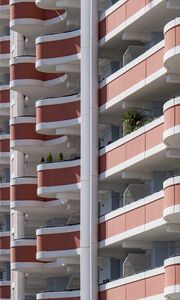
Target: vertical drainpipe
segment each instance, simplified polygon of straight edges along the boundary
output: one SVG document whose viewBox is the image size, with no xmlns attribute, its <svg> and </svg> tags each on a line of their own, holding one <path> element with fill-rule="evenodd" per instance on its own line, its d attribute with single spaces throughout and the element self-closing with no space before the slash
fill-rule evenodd
<svg viewBox="0 0 180 300">
<path fill-rule="evenodd" d="M 81 203 L 81 208 L 80 212 L 81 216 L 81 255 L 80 260 L 81 282 L 81 300 L 98 300 L 98 214 L 98 0 L 82 0 L 81 3 L 81 195 L 80 199 Z"/>
</svg>

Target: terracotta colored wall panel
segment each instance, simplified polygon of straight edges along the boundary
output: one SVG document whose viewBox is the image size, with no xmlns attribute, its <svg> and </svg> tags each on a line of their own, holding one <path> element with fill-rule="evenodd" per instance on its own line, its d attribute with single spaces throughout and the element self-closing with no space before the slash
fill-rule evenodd
<svg viewBox="0 0 180 300">
<path fill-rule="evenodd" d="M 99 171 L 100 173 L 105 171 L 106 170 L 110 169 L 110 168 L 115 166 L 125 161 L 126 156 L 125 155 L 125 145 L 121 145 L 121 146 L 116 148 L 109 152 L 99 157 Z"/>
<path fill-rule="evenodd" d="M 64 73 L 41 73 L 42 75 L 42 79 L 45 81 L 56 79 L 64 75 Z"/>
<path fill-rule="evenodd" d="M 125 232 L 126 228 L 126 219 L 125 214 L 124 214 L 107 221 L 100 224 L 99 225 L 99 241 L 104 240 L 108 237 L 114 236 L 123 232 Z"/>
<path fill-rule="evenodd" d="M 123 300 L 126 300 L 126 288 L 125 286 L 121 286 L 119 287 L 118 287 L 104 291 L 99 293 L 99 300 L 121 300 L 119 299 Z M 121 299 L 120 297 L 121 294 Z"/>
<path fill-rule="evenodd" d="M 38 72 L 35 68 L 35 64 L 33 63 L 18 63 L 20 64 L 15 64 L 10 66 L 10 79 L 11 81 L 16 80 L 25 79 L 42 80 L 43 80 L 42 73 Z"/>
<path fill-rule="evenodd" d="M 9 0 L 0 0 L 0 5 L 9 5 Z"/>
<path fill-rule="evenodd" d="M 62 57 L 76 54 L 80 52 L 80 37 L 75 37 L 71 38 L 57 41 L 50 41 L 42 43 L 36 45 L 36 58 L 37 60 L 51 58 Z M 53 52 L 52 50 L 53 48 Z"/>
<path fill-rule="evenodd" d="M 175 46 L 179 46 L 180 44 L 180 26 L 178 26 L 180 25 L 176 26 L 170 29 L 165 34 L 165 52 L 166 52 L 171 49 L 175 47 Z"/>
<path fill-rule="evenodd" d="M 165 200 L 164 205 L 165 208 L 175 205 L 180 204 L 180 185 L 178 184 L 174 185 L 173 185 L 165 188 L 164 193 Z"/>
<path fill-rule="evenodd" d="M 178 184 L 177 183 L 174 187 L 174 199 L 175 205 L 178 204 L 180 204 L 180 185 Z"/>
<path fill-rule="evenodd" d="M 38 187 L 47 187 L 52 186 L 65 185 L 79 183 L 80 181 L 80 167 L 78 166 L 76 167 L 72 167 L 60 169 L 52 169 L 40 171 L 38 173 Z"/>
<path fill-rule="evenodd" d="M 9 103 L 10 101 L 10 91 L 8 90 L 3 90 L 1 91 L 0 92 L 0 103 Z"/>
<path fill-rule="evenodd" d="M 10 237 L 8 236 L 3 236 L 5 237 L 0 237 L 0 249 L 9 249 L 10 247 Z"/>
<path fill-rule="evenodd" d="M 0 42 L 0 54 L 6 54 L 10 53 L 10 41 L 4 41 Z"/>
<path fill-rule="evenodd" d="M 9 139 L 3 139 L 1 140 L 0 141 L 0 152 L 9 152 L 10 150 L 10 143 Z"/>
<path fill-rule="evenodd" d="M 163 214 L 164 204 L 164 198 L 162 198 L 158 200 L 148 204 L 145 207 L 145 215 L 146 223 L 162 218 Z"/>
<path fill-rule="evenodd" d="M 28 124 L 23 123 L 21 124 L 19 124 L 11 125 L 10 128 L 11 141 L 15 140 L 28 139 L 40 140 L 43 139 L 41 134 L 36 133 L 35 128 L 35 123 L 26 123 Z M 23 126 L 23 131 L 22 129 Z"/>
<path fill-rule="evenodd" d="M 36 262 L 36 246 L 16 246 L 11 248 L 11 261 L 12 263 L 19 262 Z"/>
<path fill-rule="evenodd" d="M 164 128 L 165 130 L 175 126 L 178 125 L 180 125 L 180 105 L 175 105 L 177 106 L 173 106 L 167 109 L 164 113 Z"/>
<path fill-rule="evenodd" d="M 175 284 L 176 280 L 176 266 L 174 265 L 170 265 L 172 266 L 167 266 L 165 269 L 165 287 L 171 286 Z"/>
<path fill-rule="evenodd" d="M 165 293 L 164 292 L 164 282 L 165 278 L 164 274 L 159 274 L 161 275 L 154 276 L 146 279 L 145 282 L 146 293 L 146 297 L 150 297 L 156 295 Z"/>
<path fill-rule="evenodd" d="M 18 3 L 10 5 L 10 19 L 12 20 L 16 19 L 31 18 L 41 20 L 47 20 L 52 19 L 57 17 L 64 12 L 64 10 L 60 10 L 56 11 L 46 10 L 48 11 L 39 8 L 32 2 L 20 2 L 22 3 Z"/>
<path fill-rule="evenodd" d="M 46 251 L 56 251 L 76 249 L 80 247 L 80 232 L 78 231 L 76 232 L 70 232 L 58 234 L 38 235 L 37 238 L 37 252 Z"/>
<path fill-rule="evenodd" d="M 164 63 L 163 64 L 164 54 L 164 49 L 165 48 L 161 49 L 154 54 L 149 57 L 148 58 L 146 61 L 146 77 L 150 76 L 151 75 L 162 68 Z"/>
<path fill-rule="evenodd" d="M 35 200 L 39 201 L 43 201 L 43 199 L 37 196 L 37 185 L 33 184 L 23 184 L 21 185 L 15 185 L 10 187 L 11 197 L 11 201 L 20 201 L 20 200 L 24 201 Z"/>
<path fill-rule="evenodd" d="M 177 29 L 173 28 L 171 29 L 165 33 L 165 52 L 166 52 L 172 48 L 175 47 L 176 43 L 176 30 Z"/>
<path fill-rule="evenodd" d="M 174 107 L 172 107 L 168 109 L 164 112 L 164 130 L 168 129 L 174 126 L 175 122 L 175 118 Z"/>
<path fill-rule="evenodd" d="M 0 298 L 4 299 L 8 298 L 6 299 L 10 299 L 11 296 L 10 293 L 11 295 L 10 286 L 0 286 Z"/>
<path fill-rule="evenodd" d="M 81 117 L 80 116 L 80 101 L 75 101 L 77 102 L 66 103 L 62 104 L 52 105 L 37 107 L 36 110 L 36 116 L 37 123 L 46 122 L 51 122 L 68 120 Z"/>
<path fill-rule="evenodd" d="M 175 41 L 177 47 L 178 46 L 180 45 L 180 26 L 176 26 L 176 43 Z"/>
<path fill-rule="evenodd" d="M 126 212 L 126 230 L 129 230 L 142 225 L 145 224 L 146 220 L 145 219 L 145 208 L 144 206 L 139 208 L 128 212 L 127 214 Z"/>
<path fill-rule="evenodd" d="M 10 199 L 10 188 L 8 187 L 6 188 L 0 188 L 0 201 L 5 201 L 5 200 L 9 201 Z"/>
<path fill-rule="evenodd" d="M 99 39 L 100 39 L 117 27 L 126 20 L 126 4 L 123 4 L 111 14 L 104 19 L 99 23 Z"/>
<path fill-rule="evenodd" d="M 127 13 L 127 18 L 131 17 L 133 15 L 137 12 L 144 7 L 145 7 L 146 3 L 146 1 L 144 0 L 131 0 L 127 1 L 127 7 L 126 5 Z"/>
<path fill-rule="evenodd" d="M 145 79 L 146 75 L 146 61 L 142 61 L 142 62 L 138 64 L 134 67 L 130 69 L 130 70 L 126 72 L 127 88 L 127 89 L 138 83 L 144 79 Z"/>
<path fill-rule="evenodd" d="M 175 110 L 174 114 L 175 113 L 174 117 L 175 115 L 175 126 L 178 125 L 180 125 L 180 105 L 176 105 L 174 108 Z"/>
<path fill-rule="evenodd" d="M 145 138 L 146 138 L 145 141 L 145 150 L 148 150 L 158 145 L 159 144 L 163 143 L 163 136 L 164 128 L 164 124 L 160 124 L 162 125 L 159 125 L 155 127 L 147 132 L 146 131 Z"/>
<path fill-rule="evenodd" d="M 180 284 L 180 266 L 178 263 L 175 267 L 175 275 L 176 279 L 175 284 L 178 285 Z"/>
<path fill-rule="evenodd" d="M 174 186 L 170 186 L 164 189 L 164 208 L 172 206 L 175 204 L 174 191 Z"/>
<path fill-rule="evenodd" d="M 126 154 L 126 160 L 130 159 L 135 156 L 145 151 L 145 135 L 143 135 L 145 134 L 141 135 L 133 139 L 125 144 Z"/>
<path fill-rule="evenodd" d="M 126 289 L 126 299 L 139 299 L 144 298 L 146 297 L 145 288 L 145 280 L 141 280 L 139 281 L 127 284 Z"/>
</svg>

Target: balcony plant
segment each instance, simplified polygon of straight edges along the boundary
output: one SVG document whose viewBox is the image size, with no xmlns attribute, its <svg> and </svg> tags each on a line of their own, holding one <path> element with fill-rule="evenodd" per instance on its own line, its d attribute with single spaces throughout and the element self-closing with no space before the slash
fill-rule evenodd
<svg viewBox="0 0 180 300">
<path fill-rule="evenodd" d="M 45 161 L 45 159 L 43 155 L 41 158 L 41 161 L 39 162 L 44 163 Z"/>
<path fill-rule="evenodd" d="M 63 153 L 61 151 L 59 154 L 59 161 L 63 161 L 64 160 Z"/>
<path fill-rule="evenodd" d="M 52 154 L 50 153 L 49 153 L 46 159 L 46 162 L 51 163 L 53 160 Z"/>
<path fill-rule="evenodd" d="M 148 120 L 148 118 L 146 114 L 144 112 L 136 110 L 132 110 L 125 112 L 123 116 L 123 131 L 124 135 L 126 135 L 130 133 L 144 125 L 145 125 Z"/>
</svg>

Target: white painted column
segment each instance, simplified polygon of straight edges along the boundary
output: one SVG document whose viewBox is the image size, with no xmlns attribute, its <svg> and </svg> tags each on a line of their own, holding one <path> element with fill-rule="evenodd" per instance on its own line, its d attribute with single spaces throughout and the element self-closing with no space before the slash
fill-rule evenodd
<svg viewBox="0 0 180 300">
<path fill-rule="evenodd" d="M 21 34 L 20 33 L 12 32 L 13 36 L 13 43 L 11 48 L 12 52 L 12 57 L 14 57 L 24 55 L 25 51 L 25 43 L 24 36 Z"/>
<path fill-rule="evenodd" d="M 24 282 L 24 273 L 16 271 L 11 272 L 12 289 L 11 300 L 24 300 L 25 287 Z M 24 214 L 20 212 L 11 210 L 11 240 L 24 238 Z M 16 116 L 24 114 L 24 99 L 23 94 L 11 91 L 11 111 L 10 118 L 16 117 Z M 24 176 L 24 154 L 18 151 L 11 151 L 11 155 L 13 154 L 14 158 L 11 162 L 11 174 L 15 177 Z M 24 53 L 24 37 L 20 34 L 11 31 L 11 58 L 25 54 Z M 12 171 L 13 168 L 13 173 Z"/>
<path fill-rule="evenodd" d="M 97 70 L 98 64 L 98 0 L 82 0 L 81 3 L 81 212 L 81 256 L 80 260 L 81 280 L 81 300 L 98 300 L 98 265 L 97 261 L 98 255 L 98 237 L 97 233 L 98 225 L 98 74 Z"/>
<path fill-rule="evenodd" d="M 12 293 L 12 300 L 24 300 L 25 289 L 24 274 L 23 272 L 16 271 L 12 271 L 12 277 L 14 284 L 14 293 Z M 11 226 L 13 230 L 14 234 L 11 240 L 15 239 L 19 239 L 24 238 L 24 214 L 21 212 L 17 211 L 13 211 Z M 24 175 L 24 155 L 22 152 L 16 151 L 14 153 L 14 177 L 19 177 Z"/>
</svg>

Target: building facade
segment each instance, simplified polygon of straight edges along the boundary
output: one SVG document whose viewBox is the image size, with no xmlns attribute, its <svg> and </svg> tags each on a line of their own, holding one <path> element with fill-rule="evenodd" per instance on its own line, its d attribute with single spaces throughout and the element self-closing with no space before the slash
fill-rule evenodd
<svg viewBox="0 0 180 300">
<path fill-rule="evenodd" d="M 0 300 L 66 300 L 153 300 L 180 299 L 180 16 L 180 0 L 174 0 L 23 0 L 0 0 L 0 206 Z"/>
</svg>

